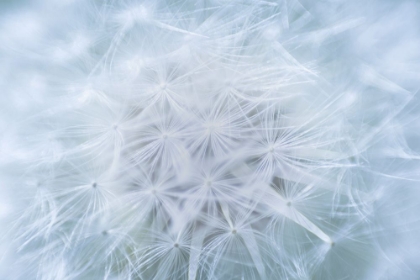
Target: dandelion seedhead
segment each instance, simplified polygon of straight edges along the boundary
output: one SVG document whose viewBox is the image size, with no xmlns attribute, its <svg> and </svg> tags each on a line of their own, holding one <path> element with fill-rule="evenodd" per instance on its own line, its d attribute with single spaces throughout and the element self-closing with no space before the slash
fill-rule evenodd
<svg viewBox="0 0 420 280">
<path fill-rule="evenodd" d="M 0 81 L 2 88 L 0 105 L 0 279 L 153 279 L 157 280 L 198 279 L 244 280 L 315 279 L 419 279 L 419 191 L 420 158 L 418 92 L 420 76 L 420 4 L 414 0 L 393 1 L 209 0 L 46 0 L 0 2 Z"/>
</svg>

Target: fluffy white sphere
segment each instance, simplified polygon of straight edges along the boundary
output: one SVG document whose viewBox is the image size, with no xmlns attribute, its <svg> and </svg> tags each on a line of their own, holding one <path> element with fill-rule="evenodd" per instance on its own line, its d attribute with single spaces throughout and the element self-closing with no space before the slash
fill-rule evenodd
<svg viewBox="0 0 420 280">
<path fill-rule="evenodd" d="M 420 76 L 420 4 L 414 0 L 393 1 L 205 0 L 79 0 L 65 1 L 40 0 L 0 3 L 0 83 L 2 87 L 0 104 L 0 279 L 204 279 L 419 279 L 419 187 L 420 164 L 418 91 Z"/>
</svg>

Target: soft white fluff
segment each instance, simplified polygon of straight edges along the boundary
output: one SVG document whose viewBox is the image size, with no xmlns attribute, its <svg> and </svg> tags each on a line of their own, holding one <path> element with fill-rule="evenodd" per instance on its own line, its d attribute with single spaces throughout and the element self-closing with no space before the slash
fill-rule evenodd
<svg viewBox="0 0 420 280">
<path fill-rule="evenodd" d="M 41 0 L 0 3 L 0 82 L 2 89 L 0 99 L 0 279 L 274 279 L 418 279 L 420 272 L 419 182 L 420 164 L 418 91 L 420 76 L 420 4 L 416 1 L 182 0 L 66 1 Z"/>
</svg>

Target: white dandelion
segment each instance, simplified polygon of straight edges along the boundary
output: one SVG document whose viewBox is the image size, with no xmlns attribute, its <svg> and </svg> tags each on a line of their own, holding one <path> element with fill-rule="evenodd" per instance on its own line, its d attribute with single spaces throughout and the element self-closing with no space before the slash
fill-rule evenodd
<svg viewBox="0 0 420 280">
<path fill-rule="evenodd" d="M 420 273 L 418 245 L 419 227 L 419 107 L 420 55 L 419 4 L 414 0 L 393 1 L 209 0 L 102 0 L 32 1 L 0 2 L 0 82 L 2 90 L 0 108 L 0 279 L 172 279 L 253 279 L 418 279 Z"/>
</svg>

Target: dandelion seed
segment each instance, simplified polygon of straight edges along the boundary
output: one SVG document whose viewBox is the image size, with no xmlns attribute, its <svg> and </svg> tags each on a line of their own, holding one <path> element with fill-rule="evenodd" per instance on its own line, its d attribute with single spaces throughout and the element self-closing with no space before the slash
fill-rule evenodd
<svg viewBox="0 0 420 280">
<path fill-rule="evenodd" d="M 417 279 L 420 272 L 418 267 L 419 205 L 419 113 L 418 86 L 420 67 L 419 2 L 414 0 L 388 1 L 353 1 L 245 0 L 35 1 L 28 5 L 23 1 L 1 1 L 0 6 L 0 82 L 2 89 L 0 101 L 0 221 L 0 279 L 175 279 L 224 279 L 228 280 L 303 279 Z"/>
</svg>

